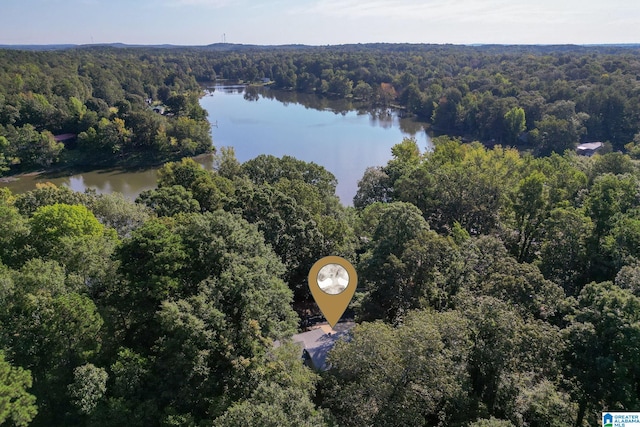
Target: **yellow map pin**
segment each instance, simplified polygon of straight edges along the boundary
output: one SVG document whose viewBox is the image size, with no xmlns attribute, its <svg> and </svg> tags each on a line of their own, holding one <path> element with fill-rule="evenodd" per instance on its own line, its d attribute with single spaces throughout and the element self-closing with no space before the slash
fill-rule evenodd
<svg viewBox="0 0 640 427">
<path fill-rule="evenodd" d="M 332 328 L 337 323 L 349 304 L 355 292 L 357 285 L 357 274 L 355 269 L 346 259 L 336 256 L 327 256 L 317 261 L 312 267 L 309 273 L 308 280 L 311 293 L 324 316 Z"/>
</svg>

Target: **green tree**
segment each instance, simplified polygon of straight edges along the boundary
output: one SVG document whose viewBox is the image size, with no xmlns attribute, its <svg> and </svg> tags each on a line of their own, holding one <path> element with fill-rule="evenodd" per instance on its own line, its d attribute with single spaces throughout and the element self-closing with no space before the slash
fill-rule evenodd
<svg viewBox="0 0 640 427">
<path fill-rule="evenodd" d="M 394 183 L 395 199 L 412 203 L 420 209 L 432 228 L 439 232 L 448 232 L 456 221 L 472 235 L 488 233 L 498 227 L 500 210 L 503 206 L 507 191 L 515 187 L 514 179 L 518 176 L 518 168 L 523 163 L 516 150 L 497 147 L 489 151 L 478 143 L 462 144 L 458 141 L 444 138 L 436 142 L 435 151 L 425 154 L 424 160 Z"/>
<path fill-rule="evenodd" d="M 361 258 L 359 279 L 366 291 L 359 315 L 365 319 L 382 319 L 392 322 L 400 322 L 410 309 L 423 308 L 430 305 L 445 306 L 450 291 L 446 291 L 448 266 L 455 266 L 455 254 L 449 242 L 432 231 L 415 206 L 399 201 L 380 206 L 377 211 L 367 211 L 367 215 L 376 214 L 371 243 Z"/>
<path fill-rule="evenodd" d="M 74 369 L 74 381 L 68 388 L 74 405 L 80 414 L 87 415 L 91 414 L 105 394 L 107 387 L 108 374 L 105 370 L 89 363 L 78 367 Z"/>
<path fill-rule="evenodd" d="M 109 372 L 109 381 L 106 395 L 98 404 L 92 412 L 89 418 L 91 425 L 109 427 L 107 426 L 127 424 L 140 427 L 158 424 L 161 416 L 158 412 L 158 404 L 154 400 L 154 393 L 148 390 L 149 383 L 155 381 L 150 371 L 151 363 L 149 359 L 126 348 L 120 348 L 117 354 L 113 356 Z M 96 396 L 100 394 L 100 387 L 96 387 L 98 392 Z"/>
<path fill-rule="evenodd" d="M 67 283 L 67 276 L 63 267 L 57 262 L 53 260 L 45 260 L 38 258 L 34 258 L 25 262 L 21 267 L 18 274 L 14 274 L 13 279 L 17 286 L 17 294 L 24 297 L 28 294 L 41 294 L 43 293 L 56 296 L 64 294 L 70 291 L 78 291 Z"/>
<path fill-rule="evenodd" d="M 210 127 L 207 121 L 203 120 L 198 120 L 184 116 L 178 117 L 175 121 L 171 122 L 172 126 L 167 131 L 168 136 L 177 140 L 175 148 L 179 151 L 181 155 L 188 156 L 194 155 L 198 153 L 212 151 L 212 142 L 210 134 Z"/>
<path fill-rule="evenodd" d="M 181 213 L 200 212 L 200 204 L 193 197 L 192 193 L 180 185 L 174 185 L 172 186 L 166 186 L 153 190 L 147 190 L 142 192 L 136 200 L 137 203 L 143 204 L 150 208 L 159 216 L 171 216 Z"/>
<path fill-rule="evenodd" d="M 578 168 L 579 160 L 578 156 L 574 153 L 567 154 L 562 156 L 554 152 L 551 156 L 543 158 L 536 159 L 535 167 L 540 168 L 540 172 L 544 174 L 546 178 L 546 186 L 548 189 L 550 207 L 560 207 L 568 202 L 570 206 L 577 207 L 582 205 L 584 193 L 586 192 L 588 185 L 588 178 L 584 171 Z"/>
<path fill-rule="evenodd" d="M 254 184 L 261 185 L 267 183 L 273 185 L 283 178 L 291 180 L 301 180 L 306 183 L 316 186 L 323 196 L 334 196 L 337 183 L 335 176 L 323 167 L 315 163 L 298 160 L 290 156 L 284 156 L 281 158 L 269 155 L 260 155 L 255 158 L 245 162 L 242 166 L 243 171 Z"/>
<path fill-rule="evenodd" d="M 449 131 L 456 128 L 457 111 L 457 107 L 462 98 L 461 92 L 456 88 L 448 88 L 440 98 L 437 103 L 434 104 L 435 108 L 432 115 L 431 120 L 435 128 L 445 131 Z"/>
<path fill-rule="evenodd" d="M 10 143 L 10 156 L 19 159 L 19 163 L 31 168 L 36 167 L 48 167 L 57 162 L 64 147 L 62 143 L 55 141 L 52 133 L 48 131 L 39 132 L 32 124 L 27 124 L 19 128 L 11 128 L 6 136 Z"/>
<path fill-rule="evenodd" d="M 115 254 L 120 263 L 118 271 L 126 281 L 115 289 L 107 291 L 105 302 L 114 306 L 117 324 L 116 328 L 125 334 L 124 344 L 135 350 L 140 346 L 150 346 L 155 338 L 154 327 L 154 316 L 162 301 L 177 294 L 181 281 L 181 274 L 187 263 L 188 257 L 181 238 L 174 232 L 172 223 L 158 219 L 152 219 L 131 233 L 131 237 L 123 241 Z"/>
<path fill-rule="evenodd" d="M 275 385 L 261 385 L 257 388 L 249 399 L 234 404 L 225 414 L 214 421 L 213 425 L 217 427 L 295 427 L 302 425 L 312 427 L 321 427 L 329 425 L 325 421 L 320 411 L 315 408 L 309 397 L 302 392 L 294 389 L 284 389 Z"/>
<path fill-rule="evenodd" d="M 169 150 L 169 142 L 166 133 L 166 129 L 165 118 L 149 110 L 133 111 L 125 117 L 125 127 L 132 130 L 131 143 L 130 151 L 165 152 Z"/>
<path fill-rule="evenodd" d="M 126 128 L 124 120 L 117 118 L 110 120 L 106 118 L 102 118 L 97 125 L 78 135 L 78 141 L 79 149 L 83 150 L 90 159 L 98 154 L 107 155 L 111 156 L 122 151 L 121 150 L 129 145 L 131 137 L 131 131 Z"/>
<path fill-rule="evenodd" d="M 513 213 L 514 227 L 516 236 L 513 245 L 513 252 L 519 262 L 532 262 L 534 253 L 539 245 L 543 230 L 542 225 L 548 214 L 548 194 L 545 188 L 546 178 L 541 172 L 534 172 L 522 179 L 512 195 L 510 207 Z"/>
<path fill-rule="evenodd" d="M 166 422 L 191 417 L 198 422 L 220 416 L 234 401 L 248 398 L 257 385 L 269 351 L 275 339 L 282 339 L 295 331 L 296 319 L 291 306 L 292 294 L 279 277 L 283 271 L 282 265 L 256 228 L 237 216 L 219 211 L 214 213 L 182 215 L 175 217 L 169 226 L 161 226 L 161 220 L 153 220 L 132 233 L 132 241 L 123 247 L 123 271 L 129 282 L 115 290 L 114 301 L 130 317 L 117 329 L 125 334 L 124 344 L 138 353 L 141 357 L 129 356 L 127 365 L 140 372 L 138 376 L 146 380 L 145 370 L 152 380 L 128 386 L 122 382 L 127 380 L 118 373 L 119 399 L 110 401 L 110 416 L 115 417 L 118 412 L 139 411 L 128 406 L 127 399 L 140 400 L 140 395 L 153 397 L 142 398 L 141 406 L 156 405 Z M 130 254 L 138 254 L 138 259 L 127 260 Z M 172 287 L 161 287 L 165 282 Z"/>
<path fill-rule="evenodd" d="M 145 193 L 145 197 L 152 196 L 160 201 L 167 199 L 163 203 L 169 211 L 175 213 L 181 210 L 185 212 L 204 211 L 214 211 L 232 203 L 234 198 L 235 186 L 231 180 L 219 174 L 206 171 L 192 159 L 185 158 L 180 162 L 173 162 L 165 164 L 158 172 L 158 189 Z M 181 186 L 190 194 L 176 194 L 176 188 L 162 191 L 162 188 Z M 173 194 L 171 198 L 177 197 L 178 207 L 173 207 L 168 194 Z M 237 162 L 234 156 L 229 162 Z M 196 209 L 194 202 L 199 204 Z M 235 167 L 240 167 L 238 163 Z M 150 202 L 155 203 L 150 198 Z"/>
<path fill-rule="evenodd" d="M 588 243 L 593 231 L 593 222 L 582 210 L 571 207 L 559 207 L 551 211 L 544 225 L 545 235 L 540 248 L 540 256 L 537 264 L 545 277 L 562 286 L 568 295 L 577 295 L 585 279 L 589 264 L 588 253 Z"/>
<path fill-rule="evenodd" d="M 84 205 L 55 204 L 38 208 L 30 219 L 31 231 L 29 238 L 31 244 L 40 256 L 56 260 L 65 266 L 70 273 L 77 274 L 84 283 L 89 286 L 101 277 L 107 277 L 110 273 L 108 259 L 116 244 L 116 232 L 112 229 L 106 229 Z"/>
<path fill-rule="evenodd" d="M 393 189 L 391 185 L 390 177 L 384 171 L 382 167 L 368 167 L 365 171 L 363 177 L 358 182 L 358 190 L 353 200 L 354 208 L 362 209 L 371 204 L 377 202 L 391 202 L 393 195 Z"/>
<path fill-rule="evenodd" d="M 615 285 L 623 289 L 629 290 L 636 296 L 640 296 L 640 263 L 633 263 L 635 264 L 623 266 L 616 276 L 615 281 Z"/>
<path fill-rule="evenodd" d="M 607 237 L 611 232 L 619 218 L 638 205 L 637 192 L 637 179 L 632 175 L 620 175 L 604 174 L 596 178 L 585 201 L 586 210 L 594 224 L 593 236 L 590 241 L 590 278 L 598 280 L 610 280 L 614 278 L 618 268 L 611 256 L 611 252 L 612 244 L 611 240 L 607 241 Z"/>
<path fill-rule="evenodd" d="M 187 96 L 183 94 L 176 94 L 172 95 L 165 100 L 165 103 L 171 110 L 176 116 L 180 116 L 184 114 L 187 110 L 188 105 L 189 101 Z"/>
<path fill-rule="evenodd" d="M 526 130 L 526 123 L 525 112 L 523 108 L 519 107 L 513 107 L 504 115 L 506 138 L 509 143 L 517 143 L 519 135 Z"/>
<path fill-rule="evenodd" d="M 522 390 L 516 399 L 516 407 L 514 413 L 509 416 L 514 420 L 514 425 L 543 425 L 557 427 L 570 427 L 577 414 L 577 404 L 572 401 L 569 394 L 561 390 L 554 384 L 550 381 L 545 379 L 534 385 L 526 384 L 524 390 Z"/>
<path fill-rule="evenodd" d="M 120 193 L 113 193 L 109 194 L 100 194 L 91 199 L 88 206 L 97 218 L 105 227 L 109 227 L 115 229 L 119 237 L 128 237 L 132 231 L 140 226 L 145 222 L 151 218 L 151 212 L 147 207 L 139 204 L 133 203 Z"/>
<path fill-rule="evenodd" d="M 404 138 L 402 142 L 393 146 L 391 150 L 393 159 L 389 161 L 384 170 L 391 180 L 391 187 L 402 176 L 406 174 L 416 167 L 419 163 L 420 157 L 420 151 L 416 141 L 414 139 Z"/>
<path fill-rule="evenodd" d="M 37 413 L 36 398 L 27 391 L 32 385 L 32 378 L 30 372 L 18 367 L 12 366 L 5 358 L 4 354 L 0 351 L 0 424 L 5 424 L 5 422 L 9 422 L 16 426 L 25 427 L 29 425 Z"/>
<path fill-rule="evenodd" d="M 266 353 L 266 363 L 260 376 L 259 385 L 253 390 L 248 398 L 236 402 L 220 417 L 214 421 L 214 426 L 296 426 L 300 425 L 319 426 L 326 425 L 325 421 L 326 411 L 316 409 L 311 399 L 315 391 L 318 378 L 316 374 L 301 363 L 299 347 L 293 343 L 286 343 Z"/>
<path fill-rule="evenodd" d="M 493 418 L 495 417 L 491 417 L 487 419 L 486 418 L 477 420 L 469 424 L 469 427 L 514 427 L 514 424 L 508 420 L 499 419 Z"/>
<path fill-rule="evenodd" d="M 9 147 L 10 143 L 5 137 L 0 135 L 0 176 L 9 170 L 12 162 L 12 158 L 7 154 Z"/>
<path fill-rule="evenodd" d="M 31 235 L 33 239 L 33 243 L 40 251 L 44 255 L 49 253 L 58 247 L 63 239 L 71 237 L 92 236 L 98 237 L 104 233 L 104 227 L 86 207 L 82 205 L 53 204 L 55 205 L 43 206 L 36 210 L 30 220 L 31 230 Z"/>
<path fill-rule="evenodd" d="M 351 94 L 353 86 L 353 82 L 345 76 L 340 74 L 335 74 L 329 82 L 328 92 L 334 95 L 342 98 L 346 97 Z"/>
<path fill-rule="evenodd" d="M 527 318 L 533 317 L 548 320 L 555 319 L 564 312 L 564 292 L 558 285 L 545 279 L 535 265 L 519 262 L 509 255 L 504 245 L 499 239 L 489 236 L 483 236 L 467 240 L 460 249 L 465 265 L 458 274 L 464 282 L 464 287 L 478 297 L 489 296 L 512 304 L 512 309 L 517 311 L 522 317 Z"/>
<path fill-rule="evenodd" d="M 242 167 L 235 155 L 234 147 L 220 147 L 219 152 L 214 155 L 214 168 L 218 173 L 221 176 L 228 179 L 234 179 L 242 174 Z"/>
<path fill-rule="evenodd" d="M 238 189 L 232 205 L 228 210 L 241 212 L 242 217 L 250 223 L 257 225 L 259 230 L 264 234 L 265 241 L 270 244 L 286 267 L 284 279 L 295 292 L 297 298 L 308 298 L 310 294 L 307 285 L 308 272 L 314 262 L 326 255 L 323 236 L 319 229 L 318 225 L 309 211 L 297 203 L 292 197 L 288 196 L 268 185 L 254 185 L 249 184 Z"/>
<path fill-rule="evenodd" d="M 634 264 L 640 257 L 640 219 L 635 215 L 626 214 L 628 215 L 618 215 L 614 224 L 609 234 L 604 237 L 602 244 L 603 255 L 608 257 L 612 265 L 612 269 L 617 272 L 624 265 Z"/>
<path fill-rule="evenodd" d="M 243 314 L 242 308 L 246 305 L 246 315 L 258 320 L 264 335 L 275 339 L 292 331 L 292 312 L 288 304 L 291 296 L 288 290 L 283 286 L 280 278 L 284 271 L 281 263 L 269 247 L 266 240 L 255 225 L 250 225 L 240 217 L 223 211 L 201 215 L 193 214 L 182 217 L 177 231 L 181 237 L 188 257 L 190 269 L 186 274 L 191 283 L 199 283 L 207 287 L 215 285 L 216 281 L 221 281 L 216 292 L 227 292 L 225 309 L 239 322 L 238 316 Z M 234 309 L 233 298 L 241 298 Z M 254 297 L 256 305 L 252 305 L 249 296 Z M 236 280 L 231 272 L 235 270 L 238 274 Z M 194 293 L 184 292 L 185 296 Z M 209 279 L 210 283 L 201 282 Z M 244 292 L 238 294 L 239 289 Z"/>
<path fill-rule="evenodd" d="M 373 96 L 374 92 L 372 86 L 367 83 L 361 80 L 355 86 L 352 91 L 354 98 L 363 100 L 365 102 L 370 100 Z"/>
<path fill-rule="evenodd" d="M 166 187 L 175 185 L 179 185 L 187 189 L 191 188 L 194 182 L 209 174 L 199 164 L 192 159 L 188 158 L 184 158 L 179 162 L 172 162 L 166 163 L 163 167 L 158 170 L 158 187 Z"/>
<path fill-rule="evenodd" d="M 588 213 L 594 222 L 595 228 L 594 232 L 596 237 L 600 238 L 606 234 L 610 230 L 614 223 L 617 214 L 623 214 L 638 204 L 636 196 L 637 188 L 637 179 L 632 175 L 622 175 L 618 176 L 608 173 L 596 178 L 590 189 L 588 199 L 584 202 Z"/>
<path fill-rule="evenodd" d="M 628 155 L 623 154 L 619 152 L 610 153 L 594 156 L 592 166 L 591 173 L 594 178 L 603 174 L 610 173 L 614 175 L 635 174 L 637 170 L 636 166 Z"/>
<path fill-rule="evenodd" d="M 27 255 L 24 251 L 29 251 L 26 247 L 29 231 L 28 222 L 13 205 L 12 201 L 8 200 L 4 201 L 0 200 L 0 215 L 3 219 L 0 223 L 0 262 L 10 265 L 19 265 Z"/>
<path fill-rule="evenodd" d="M 35 189 L 21 194 L 16 195 L 15 202 L 15 206 L 23 216 L 32 216 L 37 209 L 43 206 L 58 204 L 75 205 L 84 205 L 88 204 L 88 199 L 86 195 L 72 190 L 66 186 L 57 186 L 49 182 L 44 183 L 37 183 Z"/>
<path fill-rule="evenodd" d="M 233 200 L 235 195 L 235 183 L 229 179 L 217 174 L 212 173 L 200 177 L 193 182 L 190 189 L 194 197 L 198 202 L 202 211 L 215 211 L 229 205 L 233 204 Z"/>
<path fill-rule="evenodd" d="M 67 392 L 67 386 L 73 382 L 73 372 L 74 368 L 85 363 L 97 354 L 101 343 L 100 335 L 103 323 L 95 305 L 88 297 L 71 292 L 54 295 L 41 291 L 35 294 L 27 294 L 15 304 L 10 315 L 10 322 L 5 323 L 5 327 L 13 333 L 3 336 L 3 343 L 11 359 L 20 360 L 21 366 L 31 371 L 34 379 L 33 394 L 38 398 L 38 414 L 34 421 L 34 425 L 65 424 L 66 413 L 71 406 Z"/>
<path fill-rule="evenodd" d="M 573 150 L 584 131 L 580 118 L 576 115 L 566 118 L 562 118 L 552 115 L 545 115 L 541 121 L 535 123 L 536 127 L 531 133 L 530 136 L 537 148 L 537 153 L 543 156 L 547 156 L 554 152 L 557 153 L 562 153 L 566 150 Z"/>
<path fill-rule="evenodd" d="M 464 312 L 467 320 L 471 326 L 470 332 L 472 345 L 469 354 L 468 366 L 470 381 L 470 393 L 474 399 L 474 405 L 478 406 L 471 411 L 484 415 L 495 415 L 500 406 L 500 396 L 502 391 L 509 388 L 509 378 L 511 373 L 517 370 L 518 364 L 517 358 L 521 344 L 523 324 L 523 320 L 503 302 L 491 297 L 481 297 L 467 300 L 460 310 Z"/>
<path fill-rule="evenodd" d="M 432 425 L 439 422 L 452 423 L 459 419 L 468 384 L 468 378 L 465 368 L 469 347 L 468 324 L 457 312 L 441 313 L 421 311 L 409 313 L 402 325 L 395 329 L 391 326 L 380 322 L 359 324 L 353 331 L 352 340 L 338 342 L 330 353 L 329 358 L 332 368 L 328 372 L 321 390 L 324 405 L 329 406 L 339 425 L 350 426 L 385 425 L 390 426 Z"/>
<path fill-rule="evenodd" d="M 424 95 L 421 91 L 419 87 L 416 83 L 410 83 L 405 89 L 402 93 L 400 97 L 400 101 L 406 106 L 409 111 L 415 114 L 420 115 L 423 113 L 424 105 L 426 101 Z"/>
<path fill-rule="evenodd" d="M 584 287 L 579 296 L 576 312 L 568 318 L 569 324 L 564 333 L 568 344 L 565 357 L 567 365 L 566 374 L 576 382 L 575 397 L 580 404 L 575 426 L 581 426 L 585 417 L 589 423 L 596 423 L 595 416 L 586 415 L 590 413 L 596 414 L 602 408 L 625 410 L 638 406 L 637 386 L 640 374 L 638 360 L 640 336 L 640 322 L 638 316 L 640 312 L 640 300 L 629 291 L 621 289 L 609 282 L 598 284 L 592 283 Z"/>
</svg>

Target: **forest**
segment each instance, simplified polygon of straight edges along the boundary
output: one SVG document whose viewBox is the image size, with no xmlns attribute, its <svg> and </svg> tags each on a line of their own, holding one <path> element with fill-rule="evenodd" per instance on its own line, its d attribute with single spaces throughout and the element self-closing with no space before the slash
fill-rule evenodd
<svg viewBox="0 0 640 427">
<path fill-rule="evenodd" d="M 82 144 L 99 143 L 114 133 L 100 134 L 100 124 L 117 127 L 131 138 L 118 149 L 167 156 L 167 146 L 135 146 L 143 135 L 186 141 L 175 132 L 181 118 L 199 129 L 197 82 L 213 78 L 255 79 L 270 77 L 260 63 L 288 57 L 291 72 L 312 73 L 311 63 L 326 54 L 325 65 L 351 81 L 355 64 L 370 71 L 373 103 L 387 102 L 411 110 L 403 95 L 414 84 L 420 100 L 414 114 L 429 115 L 422 108 L 434 108 L 429 119 L 436 128 L 439 109 L 452 107 L 444 93 L 456 89 L 462 93 L 446 135 L 435 137 L 433 150 L 422 152 L 413 139 L 398 141 L 387 164 L 366 169 L 351 207 L 342 206 L 335 194 L 336 178 L 322 166 L 288 157 L 262 155 L 241 164 L 229 147 L 215 150 L 215 171 L 206 171 L 190 157 L 168 162 L 160 169 L 157 188 L 143 192 L 134 203 L 117 194 L 78 193 L 48 183 L 18 195 L 0 187 L 0 424 L 23 426 L 505 426 L 596 426 L 602 410 L 632 410 L 640 406 L 640 187 L 636 53 L 633 49 L 425 46 L 383 45 L 327 48 L 284 47 L 277 49 L 185 49 L 180 60 L 173 50 L 96 49 L 33 53 L 2 51 L 3 82 L 4 104 L 0 103 L 7 169 L 32 160 L 10 134 L 31 129 L 42 136 L 75 130 L 79 145 L 58 156 L 81 156 Z M 299 306 L 310 301 L 306 275 L 315 261 L 328 254 L 346 257 L 358 270 L 358 289 L 350 307 L 357 321 L 349 340 L 339 342 L 329 354 L 330 370 L 318 373 L 303 365 L 298 347 L 287 340 L 304 322 Z M 53 89 L 63 78 L 48 79 L 36 97 L 39 71 L 58 69 L 70 66 L 87 93 L 76 98 L 96 120 L 83 131 L 83 122 L 51 113 L 48 124 L 25 118 L 24 99 L 65 99 Z M 81 73 L 86 61 L 112 65 L 93 69 L 142 92 L 117 86 L 100 119 L 90 113 L 97 82 Z M 606 149 L 590 158 L 566 149 L 588 138 L 608 142 Z M 575 134 L 555 134 L 542 124 L 579 121 Z M 483 96 L 470 129 L 464 100 Z M 130 116 L 152 118 L 159 128 L 129 127 Z M 172 117 L 149 111 L 163 96 Z M 618 123 L 605 118 L 614 103 L 621 108 Z M 440 98 L 429 98 L 430 80 L 441 87 Z M 22 81 L 22 89 L 7 90 L 8 77 Z M 152 64 L 175 78 L 151 75 Z M 538 99 L 539 117 L 532 113 L 529 96 Z M 482 126 L 490 112 L 495 128 Z M 150 67 L 136 77 L 129 76 L 142 66 Z M 503 125 L 521 121 L 508 133 Z M 170 97 L 184 100 L 179 109 Z"/>
<path fill-rule="evenodd" d="M 135 55 L 118 55 L 96 51 L 28 52 L 0 49 L 0 176 L 4 174 L 37 170 L 49 170 L 53 167 L 80 168 L 92 168 L 116 165 L 127 166 L 142 166 L 210 151 L 212 146 L 210 127 L 205 111 L 198 103 L 202 90 L 192 75 L 188 75 L 183 69 L 159 61 L 146 61 Z"/>
<path fill-rule="evenodd" d="M 264 47 L 220 44 L 202 47 L 174 48 L 89 46 L 50 51 L 27 51 L 0 49 L 0 174 L 47 169 L 53 166 L 94 167 L 117 164 L 129 166 L 157 163 L 207 151 L 212 146 L 206 112 L 197 104 L 204 84 L 222 80 L 247 83 L 268 82 L 272 88 L 356 100 L 371 108 L 396 107 L 427 122 L 435 133 L 491 144 L 515 146 L 541 157 L 571 149 L 579 142 L 604 142 L 609 150 L 628 150 L 633 156 L 640 129 L 638 77 L 640 73 L 640 47 L 520 46 L 474 46 L 378 44 L 313 47 L 307 46 Z M 77 138 L 65 143 L 54 136 L 73 135 Z M 155 106 L 162 114 L 152 112 Z"/>
</svg>

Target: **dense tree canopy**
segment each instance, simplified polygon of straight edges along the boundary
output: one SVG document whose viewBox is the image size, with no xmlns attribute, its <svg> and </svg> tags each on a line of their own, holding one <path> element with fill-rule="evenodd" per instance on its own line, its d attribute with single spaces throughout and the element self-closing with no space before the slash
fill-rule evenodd
<svg viewBox="0 0 640 427">
<path fill-rule="evenodd" d="M 640 55 L 637 47 L 515 46 L 456 46 L 372 44 L 319 47 L 292 46 L 276 48 L 225 45 L 186 49 L 122 48 L 88 48 L 51 51 L 0 50 L 0 171 L 47 167 L 56 163 L 93 165 L 144 161 L 142 156 L 158 160 L 203 152 L 212 147 L 206 113 L 197 102 L 201 89 L 198 83 L 224 79 L 249 82 L 267 81 L 276 88 L 362 102 L 371 107 L 398 105 L 428 122 L 440 132 L 471 137 L 485 142 L 520 145 L 542 155 L 573 148 L 579 141 L 606 141 L 615 149 L 622 149 L 640 133 L 640 116 L 634 106 L 640 103 L 635 77 L 640 69 Z M 53 137 L 72 134 L 76 140 Z"/>
<path fill-rule="evenodd" d="M 263 155 L 241 164 L 229 148 L 217 153 L 214 171 L 207 171 L 190 158 L 164 164 L 156 186 L 132 202 L 119 195 L 82 194 L 48 184 L 19 195 L 0 189 L 0 424 L 44 426 L 236 426 L 329 425 L 546 426 L 594 426 L 599 409 L 635 410 L 640 392 L 640 213 L 638 151 L 638 54 L 635 48 L 497 47 L 370 45 L 330 47 L 215 47 L 177 50 L 92 48 L 46 52 L 0 51 L 0 173 L 90 159 L 98 163 L 145 153 L 158 160 L 198 153 L 211 145 L 197 82 L 219 78 L 255 81 L 264 77 L 293 97 L 296 91 L 367 102 L 372 106 L 398 105 L 453 136 L 434 137 L 434 149 L 421 153 L 414 139 L 398 141 L 387 164 L 370 167 L 360 181 L 353 208 L 342 206 L 335 194 L 336 178 L 322 166 L 292 158 Z M 349 312 L 357 326 L 329 352 L 329 370 L 319 374 L 304 366 L 299 346 L 288 341 L 315 314 L 306 283 L 308 271 L 318 257 L 340 254 L 356 266 L 360 282 Z M 582 140 L 609 142 L 601 153 L 587 158 L 566 150 Z M 74 145 L 53 138 L 63 132 L 78 135 Z"/>
<path fill-rule="evenodd" d="M 211 150 L 212 144 L 205 112 L 197 102 L 201 89 L 193 76 L 179 66 L 164 62 L 163 58 L 136 54 L 121 56 L 117 51 L 99 50 L 71 50 L 56 52 L 25 52 L 6 50 L 0 52 L 2 65 L 0 71 L 0 172 L 21 171 L 37 168 L 48 168 L 56 164 L 94 166 L 118 163 L 133 164 L 191 155 Z"/>
<path fill-rule="evenodd" d="M 0 314 L 0 344 L 10 371 L 24 373 L 8 388 L 23 396 L 11 416 L 38 425 L 213 425 L 427 425 L 584 425 L 599 407 L 627 409 L 637 403 L 636 341 L 640 266 L 636 161 L 621 153 L 582 158 L 570 153 L 538 159 L 509 149 L 439 138 L 433 150 L 421 154 L 412 139 L 395 145 L 388 165 L 365 172 L 354 209 L 337 203 L 334 176 L 319 166 L 287 157 L 263 156 L 241 165 L 227 149 L 218 156 L 215 171 L 207 171 L 191 159 L 166 164 L 159 173 L 158 188 L 145 193 L 134 203 L 114 195 L 81 194 L 47 184 L 20 195 L 1 191 Z M 353 305 L 357 323 L 350 341 L 340 342 L 330 355 L 331 370 L 319 377 L 303 365 L 296 346 L 285 344 L 299 321 L 293 308 L 309 306 L 304 277 L 317 258 L 336 253 L 352 259 L 361 278 Z M 618 378 L 615 388 L 603 385 L 612 377 Z"/>
</svg>

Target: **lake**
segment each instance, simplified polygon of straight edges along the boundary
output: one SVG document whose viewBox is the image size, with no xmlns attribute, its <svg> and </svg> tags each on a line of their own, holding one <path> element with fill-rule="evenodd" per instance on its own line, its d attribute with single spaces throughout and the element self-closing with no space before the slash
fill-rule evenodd
<svg viewBox="0 0 640 427">
<path fill-rule="evenodd" d="M 315 95 L 271 90 L 267 88 L 228 85 L 210 87 L 201 101 L 202 107 L 208 111 L 212 129 L 212 135 L 215 147 L 229 146 L 234 148 L 238 161 L 244 162 L 261 154 L 270 154 L 278 157 L 289 155 L 305 161 L 314 162 L 323 166 L 334 174 L 338 181 L 337 193 L 343 204 L 350 205 L 357 190 L 357 183 L 368 166 L 384 165 L 391 157 L 390 148 L 406 137 L 414 137 L 422 151 L 431 147 L 431 142 L 422 124 L 410 118 L 401 118 L 397 112 L 389 109 L 369 110 L 349 100 L 333 100 Z M 76 191 L 83 191 L 89 187 L 100 193 L 119 192 L 134 200 L 141 192 L 156 187 L 157 168 L 141 171 L 106 170 L 94 171 L 61 178 L 22 177 L 17 181 L 0 184 L 20 193 L 35 188 L 36 183 L 49 181 L 57 185 L 65 185 Z M 201 156 L 195 159 L 209 170 L 213 164 L 211 156 Z"/>
</svg>

